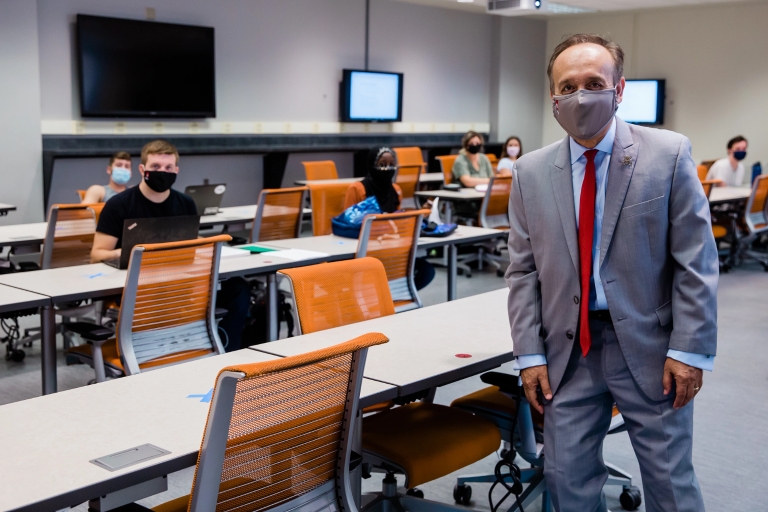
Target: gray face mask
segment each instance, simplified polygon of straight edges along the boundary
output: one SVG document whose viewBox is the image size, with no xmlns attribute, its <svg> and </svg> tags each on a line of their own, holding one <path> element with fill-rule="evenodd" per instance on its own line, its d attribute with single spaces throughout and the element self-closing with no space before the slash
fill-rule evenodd
<svg viewBox="0 0 768 512">
<path fill-rule="evenodd" d="M 553 112 L 554 116 L 563 129 L 574 139 L 587 140 L 592 139 L 610 124 L 618 107 L 615 88 L 595 91 L 585 90 L 579 90 L 571 94 L 553 97 Z"/>
</svg>

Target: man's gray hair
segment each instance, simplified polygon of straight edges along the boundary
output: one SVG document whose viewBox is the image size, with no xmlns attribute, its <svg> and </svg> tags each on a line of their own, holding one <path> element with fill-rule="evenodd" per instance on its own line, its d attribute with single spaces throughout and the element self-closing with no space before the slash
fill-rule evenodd
<svg viewBox="0 0 768 512">
<path fill-rule="evenodd" d="M 548 64 L 547 73 L 549 79 L 550 91 L 554 93 L 554 84 L 552 74 L 554 63 L 557 57 L 568 48 L 580 44 L 591 43 L 604 47 L 611 55 L 614 62 L 614 86 L 617 84 L 623 75 L 624 57 L 624 52 L 618 44 L 596 34 L 575 34 L 566 38 L 555 48 Z"/>
</svg>

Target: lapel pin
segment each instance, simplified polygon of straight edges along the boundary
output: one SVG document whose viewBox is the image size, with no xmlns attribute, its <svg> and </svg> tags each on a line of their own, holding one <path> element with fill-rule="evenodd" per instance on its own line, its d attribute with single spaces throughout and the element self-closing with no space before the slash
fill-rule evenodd
<svg viewBox="0 0 768 512">
<path fill-rule="evenodd" d="M 632 158 L 631 157 L 627 155 L 628 156 L 624 156 L 622 164 L 626 167 L 631 166 L 632 162 Z"/>
</svg>

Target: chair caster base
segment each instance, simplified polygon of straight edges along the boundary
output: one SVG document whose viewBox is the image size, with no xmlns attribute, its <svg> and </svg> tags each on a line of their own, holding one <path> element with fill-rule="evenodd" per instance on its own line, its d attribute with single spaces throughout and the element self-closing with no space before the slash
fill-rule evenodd
<svg viewBox="0 0 768 512">
<path fill-rule="evenodd" d="M 6 353 L 5 359 L 9 361 L 18 362 L 22 362 L 26 355 L 24 350 L 18 349 L 10 350 Z"/>
<path fill-rule="evenodd" d="M 457 504 L 464 505 L 469 505 L 471 500 L 472 492 L 472 487 L 466 484 L 458 484 L 454 486 L 453 495 L 454 499 Z"/>
<path fill-rule="evenodd" d="M 499 277 L 504 277 L 505 275 L 505 271 L 499 269 L 496 271 L 496 275 Z"/>
<path fill-rule="evenodd" d="M 624 489 L 620 496 L 620 503 L 623 509 L 629 511 L 634 511 L 638 509 L 642 502 L 642 498 L 640 490 L 636 486 L 632 486 Z"/>
<path fill-rule="evenodd" d="M 423 491 L 417 488 L 411 488 L 413 489 L 409 489 L 406 491 L 406 495 L 411 496 L 422 499 L 424 498 L 424 494 Z"/>
</svg>

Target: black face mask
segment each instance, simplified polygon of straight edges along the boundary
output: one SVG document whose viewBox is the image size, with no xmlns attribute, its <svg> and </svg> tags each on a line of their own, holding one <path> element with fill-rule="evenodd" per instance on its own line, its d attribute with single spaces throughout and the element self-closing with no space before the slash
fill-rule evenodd
<svg viewBox="0 0 768 512">
<path fill-rule="evenodd" d="M 377 184 L 384 184 L 391 183 L 393 179 L 395 174 L 396 168 L 392 167 L 386 167 L 384 168 L 375 168 L 370 174 L 373 181 Z"/>
<path fill-rule="evenodd" d="M 738 161 L 740 161 L 744 159 L 746 157 L 747 153 L 746 151 L 734 151 L 733 154 L 734 158 Z"/>
<path fill-rule="evenodd" d="M 475 144 L 477 145 L 468 145 L 467 147 L 467 151 L 472 154 L 476 154 L 480 152 L 483 145 L 479 144 Z"/>
<path fill-rule="evenodd" d="M 154 192 L 162 193 L 169 190 L 176 181 L 177 174 L 175 173 L 160 171 L 144 171 L 144 181 Z"/>
</svg>

